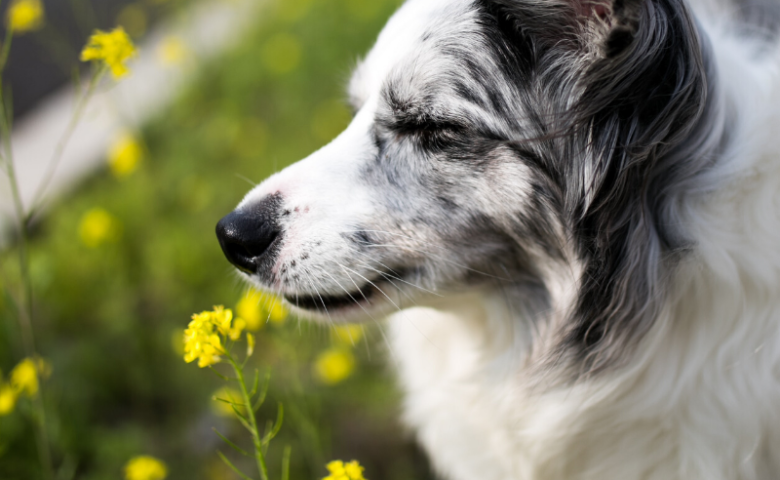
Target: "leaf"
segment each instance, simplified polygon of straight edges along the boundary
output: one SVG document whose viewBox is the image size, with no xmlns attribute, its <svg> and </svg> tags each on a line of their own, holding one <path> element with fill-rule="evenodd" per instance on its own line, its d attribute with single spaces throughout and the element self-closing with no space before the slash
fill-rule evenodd
<svg viewBox="0 0 780 480">
<path fill-rule="evenodd" d="M 259 370 L 255 368 L 255 373 L 253 387 L 250 393 L 249 394 L 249 398 L 252 398 L 257 392 L 257 391 L 259 384 Z"/>
<path fill-rule="evenodd" d="M 221 451 L 217 451 L 218 454 L 225 464 L 229 467 L 238 475 L 243 479 L 246 480 L 254 480 L 250 477 L 249 477 L 242 472 L 229 461 L 226 456 L 223 455 Z"/>
<path fill-rule="evenodd" d="M 246 407 L 246 405 L 245 404 L 236 402 L 231 399 L 231 400 L 224 399 L 217 397 L 213 397 L 215 401 L 216 400 L 221 402 L 226 403 L 232 406 L 239 407 Z"/>
<path fill-rule="evenodd" d="M 226 381 L 232 381 L 236 379 L 230 378 L 220 373 L 215 369 L 211 366 L 208 367 L 208 368 L 219 377 L 223 380 Z"/>
<path fill-rule="evenodd" d="M 271 432 L 267 433 L 263 440 L 263 444 L 268 444 L 279 432 L 281 428 L 283 421 L 284 415 L 283 404 L 279 401 L 278 408 L 277 419 L 275 423 Z"/>
<path fill-rule="evenodd" d="M 238 418 L 240 422 L 250 433 L 254 432 L 253 428 L 250 424 L 247 418 L 239 411 L 235 405 L 231 404 L 231 407 Z"/>
<path fill-rule="evenodd" d="M 248 453 L 236 445 L 219 432 L 216 428 L 212 428 L 213 431 L 228 445 L 239 453 L 245 456 L 250 456 Z"/>
<path fill-rule="evenodd" d="M 257 400 L 253 406 L 253 411 L 256 412 L 261 407 L 265 400 L 269 388 L 270 382 L 270 370 L 268 370 L 266 374 L 265 380 L 262 391 L 261 391 L 259 396 Z"/>
</svg>

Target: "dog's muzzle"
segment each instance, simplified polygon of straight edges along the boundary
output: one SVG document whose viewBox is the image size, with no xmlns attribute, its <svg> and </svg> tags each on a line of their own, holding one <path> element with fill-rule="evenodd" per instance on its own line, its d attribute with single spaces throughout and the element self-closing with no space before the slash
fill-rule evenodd
<svg viewBox="0 0 780 480">
<path fill-rule="evenodd" d="M 278 196 L 267 196 L 260 203 L 248 207 L 235 210 L 221 219 L 216 226 L 216 233 L 221 247 L 225 255 L 230 262 L 245 273 L 256 274 L 262 262 L 264 256 L 268 255 L 271 248 L 280 235 L 277 219 L 279 200 Z"/>
</svg>

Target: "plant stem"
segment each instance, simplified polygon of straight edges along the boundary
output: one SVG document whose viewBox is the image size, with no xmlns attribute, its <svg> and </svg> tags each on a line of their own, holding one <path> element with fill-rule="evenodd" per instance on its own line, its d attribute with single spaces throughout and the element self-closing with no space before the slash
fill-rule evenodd
<svg viewBox="0 0 780 480">
<path fill-rule="evenodd" d="M 40 206 L 39 204 L 52 178 L 61 159 L 65 149 L 76 128 L 81 119 L 89 100 L 92 96 L 99 81 L 106 71 L 106 67 L 102 66 L 95 69 L 90 79 L 86 90 L 77 101 L 74 113 L 62 136 L 56 145 L 54 153 L 49 162 L 45 173 L 34 195 L 28 212 L 25 218 L 26 223 L 33 218 Z"/>
<path fill-rule="evenodd" d="M 2 82 L 2 73 L 5 67 L 10 50 L 12 38 L 12 30 L 8 28 L 0 57 L 0 139 L 2 143 L 4 164 L 11 188 L 19 236 L 18 255 L 22 288 L 22 300 L 19 304 L 19 320 L 26 357 L 34 358 L 36 354 L 34 335 L 32 324 L 33 310 L 33 292 L 29 266 L 28 250 L 29 240 L 25 212 L 15 168 L 11 143 L 11 114 L 6 108 Z M 46 428 L 46 412 L 43 397 L 43 386 L 33 401 L 37 415 L 36 422 L 36 442 L 44 478 L 53 480 L 53 472 L 48 435 Z"/>
<path fill-rule="evenodd" d="M 5 38 L 2 47 L 2 51 L 0 54 L 0 74 L 4 70 L 9 54 L 13 36 L 13 31 L 11 28 L 7 28 Z"/>
<path fill-rule="evenodd" d="M 253 438 L 253 442 L 255 449 L 255 456 L 262 480 L 268 480 L 268 474 L 265 460 L 262 449 L 262 441 L 253 409 L 252 400 L 247 389 L 243 371 L 231 355 L 227 353 L 226 357 L 233 368 L 236 374 L 247 411 L 251 431 Z"/>
</svg>

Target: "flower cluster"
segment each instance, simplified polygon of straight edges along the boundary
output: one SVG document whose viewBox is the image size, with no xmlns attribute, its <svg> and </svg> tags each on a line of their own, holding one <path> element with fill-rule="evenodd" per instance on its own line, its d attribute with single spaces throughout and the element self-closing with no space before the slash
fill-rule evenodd
<svg viewBox="0 0 780 480">
<path fill-rule="evenodd" d="M 153 457 L 144 455 L 132 458 L 125 466 L 125 476 L 126 480 L 163 480 L 167 475 L 167 468 L 165 464 L 159 460 Z"/>
<path fill-rule="evenodd" d="M 81 53 L 81 61 L 85 61 L 101 62 L 110 69 L 113 76 L 118 79 L 129 73 L 129 69 L 126 65 L 127 61 L 137 55 L 137 51 L 132 41 L 121 25 L 110 32 L 105 32 L 98 30 L 91 36 L 87 44 Z"/>
<path fill-rule="evenodd" d="M 222 343 L 223 339 L 238 340 L 246 326 L 246 322 L 240 318 L 233 319 L 232 311 L 221 306 L 215 306 L 213 311 L 206 311 L 193 315 L 192 319 L 184 333 L 184 360 L 189 363 L 198 358 L 200 368 L 209 366 L 221 361 L 221 355 L 227 353 Z M 254 347 L 254 338 L 248 333 L 247 338 L 249 355 Z"/>
<path fill-rule="evenodd" d="M 43 25 L 44 13 L 44 9 L 40 0 L 13 0 L 10 5 L 7 12 L 7 25 L 10 30 L 15 33 L 23 33 L 35 30 L 39 28 Z"/>
<path fill-rule="evenodd" d="M 321 480 L 366 480 L 363 475 L 364 468 L 355 460 L 346 463 L 338 460 L 328 463 L 326 467 L 331 474 Z"/>
<path fill-rule="evenodd" d="M 26 358 L 17 364 L 11 372 L 10 377 L 8 382 L 4 382 L 0 378 L 0 416 L 7 415 L 13 411 L 20 396 L 24 395 L 29 398 L 33 398 L 38 394 L 39 388 L 39 381 L 48 377 L 51 373 L 51 365 L 43 359 L 39 358 Z"/>
</svg>

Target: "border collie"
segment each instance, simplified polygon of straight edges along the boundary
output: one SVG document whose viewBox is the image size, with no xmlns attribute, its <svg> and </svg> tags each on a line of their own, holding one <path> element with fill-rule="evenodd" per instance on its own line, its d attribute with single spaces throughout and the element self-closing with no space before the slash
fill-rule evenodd
<svg viewBox="0 0 780 480">
<path fill-rule="evenodd" d="M 249 282 L 284 297 L 300 313 L 332 323 L 388 319 L 392 351 L 405 394 L 404 415 L 443 478 L 455 480 L 659 480 L 780 479 L 780 107 L 780 3 L 709 0 L 483 0 L 408 0 L 388 23 L 350 82 L 349 94 L 356 113 L 349 127 L 328 145 L 256 186 L 216 228 L 223 252 Z"/>
</svg>

